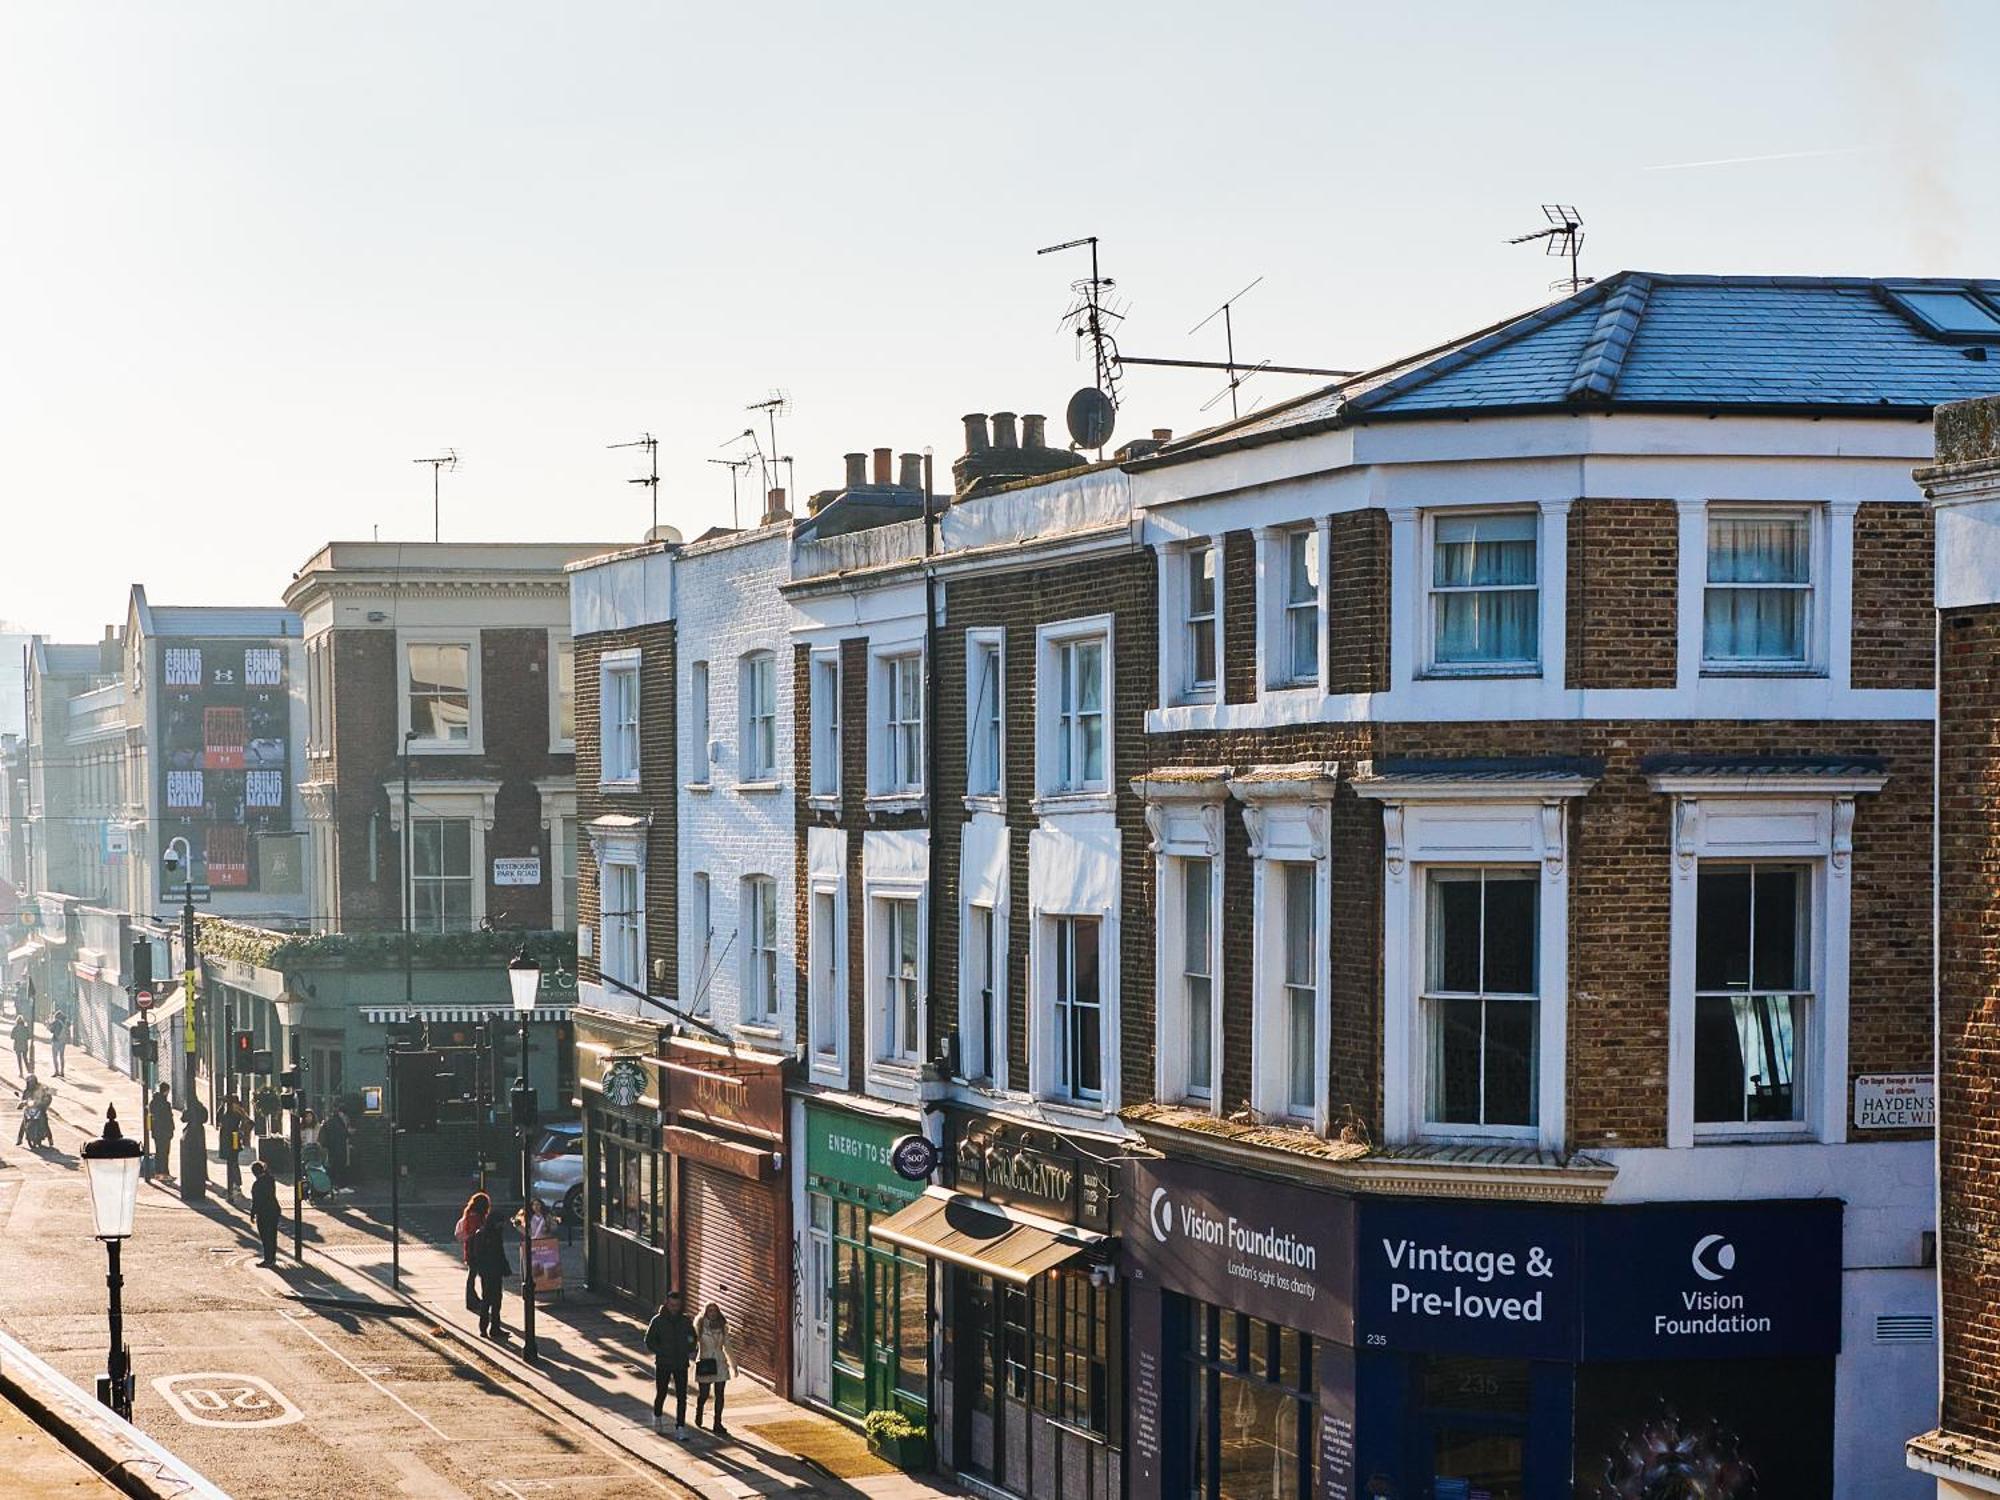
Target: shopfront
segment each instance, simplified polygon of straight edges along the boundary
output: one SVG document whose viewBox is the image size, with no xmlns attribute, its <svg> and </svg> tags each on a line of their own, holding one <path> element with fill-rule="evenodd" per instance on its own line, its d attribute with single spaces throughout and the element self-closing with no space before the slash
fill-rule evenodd
<svg viewBox="0 0 2000 1500">
<path fill-rule="evenodd" d="M 593 1291 L 626 1299 L 643 1309 L 656 1308 L 670 1286 L 667 1239 L 667 1191 L 671 1176 L 661 1150 L 662 1104 L 657 1052 L 661 1044 L 659 1027 L 580 1009 L 576 1014 L 575 1071 L 585 1130 L 586 1280 Z"/>
<path fill-rule="evenodd" d="M 872 1227 L 920 1197 L 924 1185 L 899 1176 L 889 1162 L 895 1141 L 917 1130 L 915 1117 L 860 1113 L 816 1100 L 802 1104 L 806 1148 L 803 1209 L 796 1253 L 800 1256 L 800 1393 L 857 1420 L 871 1410 L 897 1409 L 928 1426 L 930 1329 L 927 1258 L 876 1239 Z"/>
<path fill-rule="evenodd" d="M 1831 1201 L 1544 1208 L 1371 1198 L 1360 1205 L 1356 1314 L 1361 1492 L 1410 1500 L 1645 1495 L 1832 1495 L 1834 1362 L 1840 1339 L 1841 1205 Z"/>
<path fill-rule="evenodd" d="M 954 1111 L 946 1121 L 945 1187 L 935 1187 L 876 1229 L 876 1237 L 930 1259 L 935 1268 L 942 1338 L 935 1433 L 939 1463 L 992 1488 L 1023 1496 L 1114 1500 L 1122 1493 L 1125 1426 L 1123 1296 L 1117 1284 L 1113 1217 L 1121 1178 L 1119 1145 Z"/>
<path fill-rule="evenodd" d="M 1342 1195 L 1179 1158 L 1131 1162 L 1122 1216 L 1131 1366 L 1129 1492 L 1133 1500 L 1188 1496 L 1225 1500 L 1348 1500 L 1355 1490 L 1354 1201 Z"/>
</svg>

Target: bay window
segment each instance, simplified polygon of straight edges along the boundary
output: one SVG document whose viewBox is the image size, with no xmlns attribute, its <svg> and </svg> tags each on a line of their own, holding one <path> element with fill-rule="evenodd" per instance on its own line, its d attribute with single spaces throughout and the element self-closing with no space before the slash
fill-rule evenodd
<svg viewBox="0 0 2000 1500">
<path fill-rule="evenodd" d="M 1712 507 L 1707 519 L 1706 583 L 1703 596 L 1703 668 L 1718 672 L 1809 667 L 1811 658 L 1814 534 L 1811 512 L 1803 508 Z"/>
<path fill-rule="evenodd" d="M 1431 518 L 1429 582 L 1431 646 L 1430 667 L 1438 671 L 1533 672 L 1539 665 L 1539 515 L 1534 512 L 1442 513 Z"/>
<path fill-rule="evenodd" d="M 1319 534 L 1313 529 L 1285 531 L 1278 557 L 1282 572 L 1280 624 L 1274 681 L 1280 684 L 1314 683 L 1319 674 L 1320 564 Z"/>
<path fill-rule="evenodd" d="M 1191 698 L 1213 696 L 1218 677 L 1217 584 L 1217 547 L 1206 541 L 1189 547 L 1180 554 L 1184 592 L 1184 693 Z"/>
<path fill-rule="evenodd" d="M 1425 1119 L 1431 1126 L 1526 1129 L 1538 1125 L 1539 1062 L 1539 876 L 1531 870 L 1437 867 L 1428 873 L 1423 1005 L 1426 1038 Z"/>
<path fill-rule="evenodd" d="M 1175 861 L 1180 886 L 1181 946 L 1181 1013 L 1186 1055 L 1184 1089 L 1187 1098 L 1207 1101 L 1214 1093 L 1213 1012 L 1214 946 L 1213 899 L 1214 860 L 1190 856 Z"/>
<path fill-rule="evenodd" d="M 411 822 L 411 924 L 414 931 L 452 932 L 469 930 L 472 925 L 473 889 L 472 833 L 470 820 L 458 818 L 418 817 Z"/>
<path fill-rule="evenodd" d="M 1814 1004 L 1810 910 L 1811 870 L 1794 865 L 1757 862 L 1735 865 L 1703 861 L 1697 877 L 1694 970 L 1694 1116 L 1697 1127 L 1800 1122 L 1805 1119 L 1805 1090 L 1797 1066 L 1809 1035 Z"/>
<path fill-rule="evenodd" d="M 477 750 L 474 716 L 474 653 L 471 641 L 459 640 L 407 640 L 404 645 L 404 728 L 413 733 L 417 749 Z"/>
<path fill-rule="evenodd" d="M 1308 1117 L 1313 1114 L 1317 1096 L 1317 1033 L 1318 989 L 1316 978 L 1317 930 L 1317 870 L 1314 864 L 1287 863 L 1280 866 L 1284 905 L 1282 985 L 1285 1069 L 1285 1105 L 1289 1114 Z"/>
</svg>

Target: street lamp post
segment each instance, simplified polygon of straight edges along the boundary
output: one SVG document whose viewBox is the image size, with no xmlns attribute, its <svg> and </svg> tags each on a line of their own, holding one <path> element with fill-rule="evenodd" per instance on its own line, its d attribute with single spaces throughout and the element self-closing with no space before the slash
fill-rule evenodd
<svg viewBox="0 0 2000 1500">
<path fill-rule="evenodd" d="M 141 1154 L 141 1144 L 123 1135 L 116 1120 L 115 1106 L 108 1106 L 103 1134 L 82 1147 L 96 1237 L 106 1244 L 108 1256 L 109 1355 L 106 1373 L 97 1382 L 98 1400 L 129 1422 L 132 1416 L 133 1386 L 129 1353 L 123 1340 L 120 1253 L 122 1241 L 131 1235 L 135 1216 Z"/>
<path fill-rule="evenodd" d="M 533 1262 L 532 1216 L 529 1208 L 532 1177 L 531 1161 L 537 1115 L 535 1092 L 529 1080 L 529 1019 L 538 998 L 540 969 L 523 947 L 509 963 L 508 976 L 513 1007 L 519 1021 L 520 1071 L 512 1092 L 514 1123 L 520 1137 L 520 1178 L 523 1232 L 522 1273 L 523 1317 L 523 1357 L 531 1362 L 538 1358 Z"/>
<path fill-rule="evenodd" d="M 290 1065 L 279 1077 L 282 1084 L 288 1072 L 294 1079 L 289 1136 L 293 1181 L 294 1258 L 303 1264 L 302 1235 L 304 1173 L 299 1119 L 305 1103 L 303 1096 L 303 1065 L 301 1061 L 298 1030 L 306 1008 L 306 1001 L 288 987 L 271 1004 L 283 1033 Z"/>
</svg>

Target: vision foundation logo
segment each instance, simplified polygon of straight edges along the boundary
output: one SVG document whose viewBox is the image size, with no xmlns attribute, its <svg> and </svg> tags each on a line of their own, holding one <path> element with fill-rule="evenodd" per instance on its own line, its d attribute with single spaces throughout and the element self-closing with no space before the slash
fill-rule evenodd
<svg viewBox="0 0 2000 1500">
<path fill-rule="evenodd" d="M 1771 1318 L 1747 1314 L 1744 1295 L 1719 1289 L 1682 1291 L 1679 1295 L 1685 1317 L 1656 1313 L 1652 1323 L 1656 1337 L 1769 1333 L 1773 1327 Z M 1737 1265 L 1736 1247 L 1721 1235 L 1710 1233 L 1696 1240 L 1690 1255 L 1691 1268 L 1704 1282 L 1722 1282 Z"/>
<path fill-rule="evenodd" d="M 1177 1237 L 1196 1245 L 1224 1250 L 1231 1256 L 1227 1268 L 1229 1276 L 1311 1298 L 1317 1293 L 1315 1283 L 1291 1272 L 1314 1273 L 1318 1268 L 1318 1247 L 1277 1227 L 1251 1225 L 1232 1215 L 1217 1215 L 1183 1202 L 1176 1203 L 1162 1186 L 1153 1191 L 1148 1206 L 1149 1227 L 1155 1239 L 1164 1246 Z"/>
</svg>

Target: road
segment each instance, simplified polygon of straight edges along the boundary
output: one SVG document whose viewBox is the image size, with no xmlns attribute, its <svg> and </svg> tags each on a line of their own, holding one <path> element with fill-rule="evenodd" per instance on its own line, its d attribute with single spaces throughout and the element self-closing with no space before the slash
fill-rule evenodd
<svg viewBox="0 0 2000 1500">
<path fill-rule="evenodd" d="M 137 1377 L 136 1424 L 241 1500 L 349 1500 L 353 1497 L 568 1497 L 689 1493 L 467 1354 L 423 1318 L 361 1314 L 302 1303 L 296 1293 L 335 1290 L 328 1278 L 310 1268 L 261 1271 L 245 1215 L 217 1201 L 189 1207 L 165 1184 L 142 1186 L 135 1232 L 125 1249 L 127 1337 Z M 58 1118 L 54 1151 L 37 1154 L 12 1144 L 17 1111 L 9 1089 L 0 1095 L 0 1324 L 88 1391 L 103 1367 L 106 1339 L 104 1251 L 94 1239 L 77 1150 L 83 1137 L 69 1121 Z M 60 1107 L 73 1119 L 87 1119 L 94 1085 L 82 1080 Z"/>
</svg>

